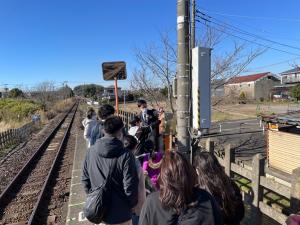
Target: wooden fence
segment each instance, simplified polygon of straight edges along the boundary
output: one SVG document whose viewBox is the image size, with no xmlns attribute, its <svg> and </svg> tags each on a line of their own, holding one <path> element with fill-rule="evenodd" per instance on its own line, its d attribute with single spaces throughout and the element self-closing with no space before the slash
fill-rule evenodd
<svg viewBox="0 0 300 225">
<path fill-rule="evenodd" d="M 1 132 L 0 135 L 0 149 L 4 149 L 6 147 L 10 145 L 17 144 L 25 140 L 26 140 L 33 130 L 33 127 L 34 123 L 32 122 L 30 122 L 17 129 L 10 129 L 4 132 Z"/>
<path fill-rule="evenodd" d="M 288 217 L 279 210 L 272 207 L 264 202 L 264 193 L 266 190 L 271 191 L 277 194 L 286 198 L 290 200 L 290 206 L 287 211 L 290 213 L 300 213 L 300 167 L 292 171 L 292 175 L 284 180 L 289 180 L 288 184 L 282 184 L 286 182 L 277 182 L 281 179 L 275 179 L 274 175 L 269 176 L 267 169 L 265 166 L 265 160 L 262 154 L 258 154 L 253 157 L 252 161 L 252 165 L 247 168 L 245 166 L 235 163 L 235 151 L 228 144 L 225 148 L 225 154 L 224 158 L 218 157 L 218 159 L 221 165 L 224 166 L 226 174 L 232 178 L 236 174 L 247 179 L 247 180 L 251 181 L 251 188 L 250 193 L 247 193 L 252 201 L 251 202 L 251 220 L 254 220 L 249 224 L 261 224 L 262 213 L 266 215 L 278 222 L 282 224 L 286 224 L 285 222 Z M 208 139 L 206 143 L 206 150 L 214 154 L 214 142 Z"/>
<path fill-rule="evenodd" d="M 129 129 L 130 125 L 130 121 L 133 120 L 134 116 L 138 115 L 135 113 L 128 112 L 121 110 L 119 110 L 119 115 L 123 121 L 125 125 L 126 130 L 127 129 Z"/>
</svg>

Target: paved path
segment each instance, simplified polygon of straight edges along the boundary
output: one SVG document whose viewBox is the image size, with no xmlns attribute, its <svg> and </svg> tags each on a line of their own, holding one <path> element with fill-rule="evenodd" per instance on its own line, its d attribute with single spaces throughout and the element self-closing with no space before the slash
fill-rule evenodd
<svg viewBox="0 0 300 225">
<path fill-rule="evenodd" d="M 76 142 L 74 158 L 71 183 L 70 197 L 68 206 L 67 225 L 90 225 L 93 223 L 88 222 L 84 217 L 82 210 L 85 202 L 85 199 L 86 195 L 83 189 L 83 185 L 81 183 L 81 173 L 82 163 L 84 159 L 86 151 L 86 143 L 83 137 L 83 134 L 81 130 L 79 130 L 76 136 Z"/>
</svg>

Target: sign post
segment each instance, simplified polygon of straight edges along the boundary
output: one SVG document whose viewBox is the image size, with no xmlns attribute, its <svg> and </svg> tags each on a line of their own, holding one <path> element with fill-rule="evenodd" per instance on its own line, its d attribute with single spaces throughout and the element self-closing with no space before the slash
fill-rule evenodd
<svg viewBox="0 0 300 225">
<path fill-rule="evenodd" d="M 119 112 L 119 108 L 118 99 L 119 101 L 118 96 L 118 86 L 117 77 L 115 77 L 114 80 L 114 88 L 115 92 L 114 90 L 115 94 L 115 108 L 118 116 Z"/>
<path fill-rule="evenodd" d="M 106 62 L 102 63 L 103 79 L 108 81 L 110 80 L 114 80 L 114 85 L 115 103 L 115 107 L 117 114 L 119 114 L 119 110 L 118 97 L 119 97 L 118 92 L 118 80 L 124 80 L 127 78 L 126 67 L 126 63 L 122 61 L 118 61 L 114 62 Z"/>
</svg>

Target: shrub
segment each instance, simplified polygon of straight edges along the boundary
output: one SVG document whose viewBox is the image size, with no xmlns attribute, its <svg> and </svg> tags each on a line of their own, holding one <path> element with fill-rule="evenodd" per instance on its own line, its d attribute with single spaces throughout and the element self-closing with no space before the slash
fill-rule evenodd
<svg viewBox="0 0 300 225">
<path fill-rule="evenodd" d="M 246 96 L 245 92 L 242 91 L 239 96 L 239 99 L 242 100 L 246 100 Z"/>
<path fill-rule="evenodd" d="M 6 99 L 1 99 L 0 102 L 0 121 L 6 121 L 4 122 L 15 121 L 19 121 L 29 119 L 31 116 L 33 114 L 40 109 L 41 109 L 41 105 L 36 103 L 32 101 L 26 100 Z"/>
</svg>

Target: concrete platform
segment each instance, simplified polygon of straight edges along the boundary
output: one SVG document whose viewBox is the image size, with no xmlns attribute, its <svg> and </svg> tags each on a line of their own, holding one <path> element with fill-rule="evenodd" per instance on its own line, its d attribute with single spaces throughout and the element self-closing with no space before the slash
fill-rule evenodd
<svg viewBox="0 0 300 225">
<path fill-rule="evenodd" d="M 89 225 L 93 224 L 89 222 L 84 216 L 83 212 L 83 208 L 85 201 L 86 195 L 83 188 L 83 185 L 81 184 L 82 164 L 85 157 L 86 151 L 86 143 L 83 137 L 83 133 L 81 130 L 77 133 L 76 138 L 75 152 L 74 156 L 72 174 L 70 193 L 70 196 L 68 206 L 68 211 L 66 224 L 69 225 Z"/>
</svg>

